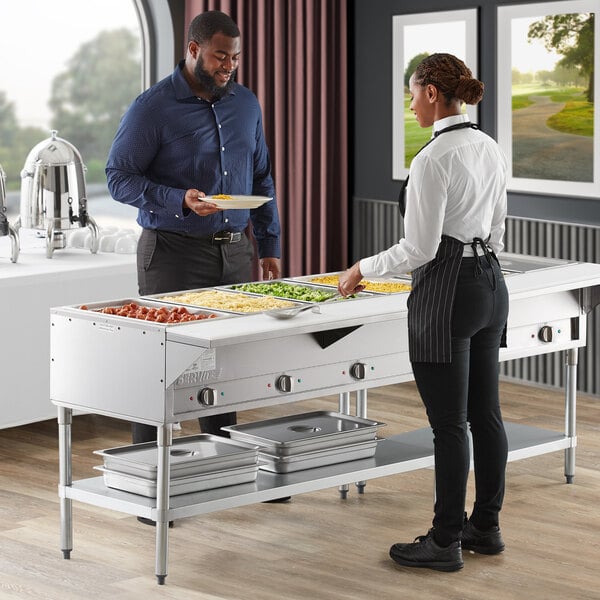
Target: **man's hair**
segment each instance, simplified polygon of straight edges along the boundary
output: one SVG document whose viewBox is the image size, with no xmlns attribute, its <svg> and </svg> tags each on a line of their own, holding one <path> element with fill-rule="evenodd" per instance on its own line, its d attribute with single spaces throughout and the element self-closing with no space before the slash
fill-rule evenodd
<svg viewBox="0 0 600 600">
<path fill-rule="evenodd" d="M 221 33 L 229 37 L 240 37 L 240 31 L 234 21 L 226 14 L 220 11 L 207 11 L 196 16 L 190 24 L 188 31 L 188 42 L 195 41 L 200 44 L 204 44 L 210 41 L 216 33 Z"/>
</svg>

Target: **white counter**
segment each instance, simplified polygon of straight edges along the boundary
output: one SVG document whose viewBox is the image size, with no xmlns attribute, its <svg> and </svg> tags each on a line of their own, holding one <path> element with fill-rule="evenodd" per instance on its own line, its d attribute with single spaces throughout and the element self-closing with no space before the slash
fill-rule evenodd
<svg viewBox="0 0 600 600">
<path fill-rule="evenodd" d="M 108 299 L 138 297 L 135 254 L 100 253 L 93 255 L 90 251 L 70 248 L 55 251 L 51 259 L 46 258 L 44 246 L 22 248 L 16 263 L 11 263 L 9 237 L 2 237 L 0 241 L 0 356 L 0 429 L 56 417 L 56 408 L 49 400 L 50 307 Z"/>
</svg>

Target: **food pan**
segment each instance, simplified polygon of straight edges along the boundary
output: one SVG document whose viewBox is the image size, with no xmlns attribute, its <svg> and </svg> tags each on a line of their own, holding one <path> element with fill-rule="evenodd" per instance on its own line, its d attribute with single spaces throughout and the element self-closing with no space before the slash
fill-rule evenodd
<svg viewBox="0 0 600 600">
<path fill-rule="evenodd" d="M 241 292 L 258 294 L 305 303 L 317 304 L 328 300 L 337 295 L 337 291 L 330 286 L 317 285 L 302 281 L 291 279 L 285 280 L 275 280 L 244 283 L 227 286 L 223 288 Z M 361 292 L 353 295 L 351 298 L 363 297 L 371 297 L 372 294 L 365 292 Z M 341 302 L 345 298 L 340 298 Z"/>
<path fill-rule="evenodd" d="M 375 453 L 377 445 L 377 439 L 368 441 L 344 445 L 311 452 L 307 452 L 289 456 L 275 456 L 261 452 L 259 454 L 259 469 L 278 473 L 287 473 L 344 462 L 362 459 L 371 458 Z"/>
<path fill-rule="evenodd" d="M 375 421 L 329 411 L 317 411 L 261 421 L 224 427 L 222 429 L 229 432 L 232 439 L 260 445 L 260 451 L 277 456 L 291 456 L 299 453 L 315 451 L 342 445 L 372 440 L 376 437 L 377 428 L 386 424 Z"/>
<path fill-rule="evenodd" d="M 170 452 L 170 475 L 172 480 L 213 471 L 256 464 L 258 456 L 258 446 L 208 434 L 198 434 L 174 438 Z M 155 441 L 137 444 L 94 451 L 94 453 L 104 457 L 104 467 L 109 470 L 157 481 L 157 445 Z"/>
<path fill-rule="evenodd" d="M 367 287 L 358 296 L 366 294 L 373 295 L 384 295 L 400 293 L 408 293 L 411 289 L 411 275 L 404 275 L 391 278 L 365 278 L 360 282 Z M 291 279 L 293 281 L 333 288 L 337 289 L 340 272 L 304 276 Z"/>
<path fill-rule="evenodd" d="M 217 310 L 234 315 L 252 313 L 257 313 L 280 308 L 290 308 L 299 304 L 297 302 L 256 294 L 245 293 L 231 289 L 220 288 L 202 288 L 194 290 L 189 290 L 147 297 L 156 301 L 188 306 L 202 307 L 206 309 Z"/>
<path fill-rule="evenodd" d="M 251 482 L 255 482 L 258 472 L 258 464 L 210 472 L 188 477 L 181 477 L 170 481 L 170 488 L 169 495 L 173 496 Z M 107 469 L 103 466 L 96 466 L 93 468 L 103 472 L 104 483 L 108 487 L 148 497 L 156 498 L 157 493 L 157 481 Z"/>
<path fill-rule="evenodd" d="M 223 312 L 204 310 L 194 307 L 185 307 L 185 313 L 183 313 L 181 307 L 174 304 L 169 304 L 139 298 L 135 299 L 126 299 L 76 305 L 72 308 L 100 313 L 101 315 L 119 318 L 131 318 L 153 322 L 170 326 L 191 321 L 183 316 L 187 313 L 193 316 L 192 322 L 230 317 L 227 313 Z"/>
</svg>

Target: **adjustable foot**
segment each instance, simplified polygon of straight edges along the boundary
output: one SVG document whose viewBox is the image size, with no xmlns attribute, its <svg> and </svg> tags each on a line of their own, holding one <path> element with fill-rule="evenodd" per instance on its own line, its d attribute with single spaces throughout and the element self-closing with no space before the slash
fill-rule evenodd
<svg viewBox="0 0 600 600">
<path fill-rule="evenodd" d="M 574 475 L 565 475 L 567 485 L 568 484 L 572 484 L 574 480 Z"/>
<path fill-rule="evenodd" d="M 165 583 L 166 575 L 156 575 L 157 579 L 158 585 L 164 585 Z"/>
<path fill-rule="evenodd" d="M 62 550 L 63 555 L 63 559 L 67 559 L 66 560 L 70 559 L 71 549 L 65 549 L 67 550 Z"/>
<path fill-rule="evenodd" d="M 343 484 L 339 486 L 338 485 L 338 489 L 340 496 L 341 499 L 344 500 L 348 497 L 347 496 L 349 489 L 349 484 Z"/>
</svg>

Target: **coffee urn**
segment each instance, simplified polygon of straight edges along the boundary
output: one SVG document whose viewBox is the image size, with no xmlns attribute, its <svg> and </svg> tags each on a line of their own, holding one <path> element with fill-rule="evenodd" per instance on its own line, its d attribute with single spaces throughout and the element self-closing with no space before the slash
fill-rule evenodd
<svg viewBox="0 0 600 600">
<path fill-rule="evenodd" d="M 6 198 L 6 188 L 5 184 L 6 176 L 1 164 L 0 166 L 0 237 L 9 235 L 11 242 L 11 262 L 16 262 L 18 258 L 20 245 L 17 230 L 10 225 L 6 215 L 7 208 L 5 200 Z"/>
<path fill-rule="evenodd" d="M 99 241 L 98 228 L 94 220 L 88 215 L 85 176 L 85 168 L 80 154 L 74 146 L 64 139 L 57 137 L 57 131 L 53 130 L 50 137 L 36 145 L 29 154 L 21 174 L 20 220 L 19 227 L 44 231 L 46 238 L 46 256 L 51 259 L 55 249 L 62 249 L 66 247 L 66 231 L 81 227 L 88 227 L 91 232 L 90 250 L 94 254 L 98 251 Z"/>
</svg>

